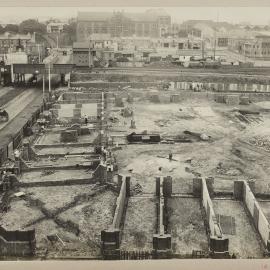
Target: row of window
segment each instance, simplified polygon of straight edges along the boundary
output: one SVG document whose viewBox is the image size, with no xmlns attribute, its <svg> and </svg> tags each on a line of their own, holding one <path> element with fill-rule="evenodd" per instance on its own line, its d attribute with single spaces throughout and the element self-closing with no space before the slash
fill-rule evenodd
<svg viewBox="0 0 270 270">
<path fill-rule="evenodd" d="M 115 28 L 120 28 L 133 30 L 137 28 L 152 29 L 158 29 L 158 24 L 154 23 L 138 23 L 126 24 L 119 22 L 121 23 L 108 23 L 110 24 L 104 23 L 100 23 L 90 22 L 89 24 L 85 24 L 78 27 L 79 30 L 80 28 L 82 32 L 84 27 L 85 31 L 92 29 L 93 32 L 96 29 L 101 29 L 104 31 L 110 31 Z"/>
<path fill-rule="evenodd" d="M 19 40 L 21 41 L 17 40 L 0 40 L 0 44 L 1 46 L 8 45 L 19 45 L 20 42 L 21 45 L 25 45 L 26 43 L 26 41 L 24 40 Z"/>
</svg>

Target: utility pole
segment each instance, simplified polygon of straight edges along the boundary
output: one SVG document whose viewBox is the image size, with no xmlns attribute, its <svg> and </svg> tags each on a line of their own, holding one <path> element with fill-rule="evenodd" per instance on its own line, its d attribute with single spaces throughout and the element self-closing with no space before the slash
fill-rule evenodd
<svg viewBox="0 0 270 270">
<path fill-rule="evenodd" d="M 91 67 L 90 60 L 91 58 L 90 53 L 91 55 L 90 50 L 90 39 L 89 41 L 89 50 L 88 54 L 89 60 L 88 58 L 89 62 L 89 69 Z"/>
<path fill-rule="evenodd" d="M 214 35 L 214 59 L 215 61 L 216 49 L 216 41 L 217 37 L 216 32 L 217 28 L 216 30 L 217 26 L 216 24 Z M 219 20 L 219 14 L 217 11 L 217 24 Z"/>
<path fill-rule="evenodd" d="M 45 99 L 45 76 L 43 73 L 43 102 Z"/>
<path fill-rule="evenodd" d="M 51 92 L 51 79 L 50 68 L 50 64 L 49 62 L 48 71 L 48 75 L 49 89 L 49 95 Z"/>
<path fill-rule="evenodd" d="M 38 58 L 39 56 L 38 60 L 39 58 L 39 64 L 41 62 L 41 58 L 40 49 L 40 44 L 37 44 L 38 50 Z"/>
<path fill-rule="evenodd" d="M 201 43 L 202 49 L 202 59 L 204 59 L 204 41 L 202 37 L 202 45 Z"/>
</svg>

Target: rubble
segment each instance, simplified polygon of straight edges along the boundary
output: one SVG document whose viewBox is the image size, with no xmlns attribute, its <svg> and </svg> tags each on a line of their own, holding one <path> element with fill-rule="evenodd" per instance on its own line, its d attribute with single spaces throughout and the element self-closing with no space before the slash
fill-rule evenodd
<svg viewBox="0 0 270 270">
<path fill-rule="evenodd" d="M 249 139 L 249 143 L 258 147 L 262 148 L 267 151 L 270 151 L 270 140 L 266 137 L 255 136 L 255 137 Z"/>
<path fill-rule="evenodd" d="M 141 185 L 139 183 L 135 184 L 131 189 L 131 193 L 134 195 L 137 195 L 143 193 L 143 189 Z"/>
</svg>

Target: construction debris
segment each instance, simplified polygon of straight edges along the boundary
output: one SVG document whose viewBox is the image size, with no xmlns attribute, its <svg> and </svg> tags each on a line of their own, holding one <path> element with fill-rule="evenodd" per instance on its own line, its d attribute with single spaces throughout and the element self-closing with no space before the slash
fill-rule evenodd
<svg viewBox="0 0 270 270">
<path fill-rule="evenodd" d="M 142 186 L 138 183 L 136 184 L 135 185 L 135 186 L 131 188 L 131 190 L 132 194 L 137 195 L 137 194 L 141 194 L 143 191 L 143 190 Z"/>
<path fill-rule="evenodd" d="M 256 136 L 252 138 L 249 141 L 249 143 L 258 147 L 263 148 L 267 151 L 270 151 L 270 143 L 269 139 L 265 137 Z"/>
<path fill-rule="evenodd" d="M 55 172 L 55 170 L 43 170 L 41 176 L 45 176 L 54 174 Z"/>
</svg>

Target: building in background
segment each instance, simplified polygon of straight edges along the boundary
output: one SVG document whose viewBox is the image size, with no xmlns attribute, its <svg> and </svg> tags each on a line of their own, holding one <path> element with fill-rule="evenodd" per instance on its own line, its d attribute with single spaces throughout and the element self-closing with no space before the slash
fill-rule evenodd
<svg viewBox="0 0 270 270">
<path fill-rule="evenodd" d="M 24 52 L 13 52 L 11 53 L 5 54 L 2 58 L 5 64 L 5 65 L 18 64 L 27 64 L 28 62 L 28 57 L 26 53 Z"/>
<path fill-rule="evenodd" d="M 242 40 L 238 41 L 238 52 L 243 55 L 250 58 L 253 58 L 265 60 L 269 60 L 270 58 L 270 35 L 262 35 L 258 34 L 260 35 L 255 35 L 252 39 Z"/>
<path fill-rule="evenodd" d="M 156 38 L 160 37 L 169 31 L 171 26 L 171 17 L 167 13 L 162 10 L 149 10 L 143 13 L 135 13 L 115 12 L 111 13 L 107 12 L 79 12 L 77 19 L 77 42 L 85 41 L 90 39 L 90 35 L 95 34 L 111 34 L 111 37 L 145 37 Z"/>
<path fill-rule="evenodd" d="M 242 34 L 236 33 L 230 33 L 230 36 L 228 40 L 228 46 L 229 50 L 233 51 L 242 55 L 246 57 L 261 60 L 269 60 L 270 58 L 270 32 L 264 31 L 259 32 L 255 31 L 242 31 Z"/>
<path fill-rule="evenodd" d="M 24 51 L 29 43 L 34 43 L 35 41 L 35 37 L 29 33 L 27 35 L 21 34 L 12 34 L 7 32 L 2 35 L 0 35 L 0 54 L 3 54 L 15 52 L 19 50 Z"/>
<path fill-rule="evenodd" d="M 114 50 L 111 48 L 102 48 L 96 47 L 95 48 L 94 43 L 86 42 L 75 42 L 73 45 L 73 64 L 77 66 L 85 67 L 102 66 L 108 66 L 109 62 L 113 60 L 114 60 Z"/>
<path fill-rule="evenodd" d="M 65 23 L 61 22 L 51 22 L 47 24 L 47 33 L 59 33 L 63 32 L 64 27 Z"/>
<path fill-rule="evenodd" d="M 26 35 L 20 34 L 13 34 L 6 32 L 5 34 L 1 35 L 0 36 L 0 54 L 1 58 L 5 61 L 9 61 L 9 55 L 15 60 L 13 61 L 15 64 L 18 58 L 18 63 L 22 63 L 19 59 L 21 59 L 22 55 L 26 55 L 27 60 L 28 58 L 28 63 L 37 63 L 42 62 L 45 56 L 45 48 L 44 44 L 37 44 L 35 40 L 35 34 L 31 35 L 30 33 Z"/>
</svg>

